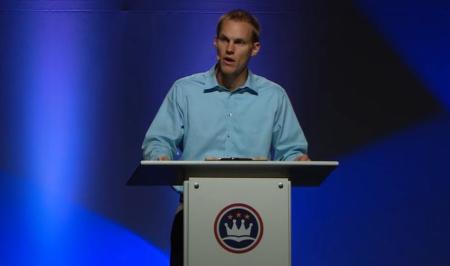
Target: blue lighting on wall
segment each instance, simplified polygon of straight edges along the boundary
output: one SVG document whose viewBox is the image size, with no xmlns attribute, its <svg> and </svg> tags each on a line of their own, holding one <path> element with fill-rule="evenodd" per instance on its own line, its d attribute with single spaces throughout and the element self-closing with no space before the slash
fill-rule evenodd
<svg viewBox="0 0 450 266">
<path fill-rule="evenodd" d="M 86 52 L 81 38 L 83 29 L 83 24 L 64 14 L 50 14 L 37 12 L 29 14 L 26 23 L 26 29 L 29 45 L 26 51 L 28 69 L 23 74 L 27 81 L 23 83 L 24 97 L 17 104 L 25 108 L 25 118 L 23 126 L 25 148 L 23 152 L 25 160 L 29 162 L 28 167 L 30 175 L 38 179 L 43 188 L 51 194 L 64 187 L 64 193 L 71 194 L 77 190 L 77 180 L 70 177 L 77 176 L 77 164 L 80 154 L 80 148 L 85 146 L 85 137 L 82 130 L 85 113 L 82 105 L 85 82 L 80 74 L 83 68 L 80 59 L 81 55 Z"/>
<path fill-rule="evenodd" d="M 66 199 L 59 197 L 54 197 L 56 203 L 51 206 L 46 201 L 49 192 L 42 189 L 41 183 L 1 173 L 0 215 L 8 218 L 1 221 L 3 243 L 0 252 L 2 259 L 2 265 L 168 265 L 167 255 L 154 246 L 123 227 Z"/>
<path fill-rule="evenodd" d="M 94 213 L 84 203 L 74 203 L 95 186 L 94 180 L 89 179 L 93 164 L 89 161 L 104 145 L 96 140 L 98 123 L 93 115 L 104 103 L 96 101 L 97 88 L 108 81 L 109 77 L 98 77 L 103 73 L 108 73 L 108 66 L 104 67 L 106 60 L 95 64 L 94 58 L 102 57 L 105 51 L 99 44 L 98 37 L 93 34 L 102 25 L 96 25 L 97 16 L 90 17 L 90 13 L 43 10 L 25 10 L 1 13 L 8 25 L 13 20 L 18 27 L 10 29 L 6 49 L 9 53 L 6 61 L 13 76 L 5 78 L 2 82 L 8 82 L 6 91 L 2 91 L 8 98 L 7 116 L 15 133 L 4 148 L 14 152 L 2 157 L 7 159 L 1 163 L 10 172 L 19 175 L 9 175 L 2 173 L 1 180 L 5 181 L 0 190 L 2 197 L 1 211 L 2 217 L 10 217 L 0 223 L 6 232 L 2 237 L 6 244 L 1 251 L 2 265 L 168 265 L 167 255 L 157 247 L 107 218 Z M 125 188 L 125 180 L 119 185 Z M 97 111 L 96 115 L 104 114 Z"/>
<path fill-rule="evenodd" d="M 450 117 L 444 116 L 416 126 L 373 144 L 352 155 L 341 158 L 338 170 L 328 178 L 320 188 L 295 188 L 293 195 L 293 247 L 294 265 L 379 265 L 383 264 L 394 265 L 431 265 L 448 264 L 450 260 L 445 251 L 450 220 L 448 195 L 447 191 L 450 184 L 446 174 L 447 160 L 450 156 Z M 430 150 L 434 151 L 433 155 L 428 154 Z"/>
</svg>

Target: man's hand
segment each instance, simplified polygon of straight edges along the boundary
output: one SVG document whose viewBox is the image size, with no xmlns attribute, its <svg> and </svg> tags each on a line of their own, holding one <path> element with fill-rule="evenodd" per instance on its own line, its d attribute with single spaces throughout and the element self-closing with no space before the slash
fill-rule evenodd
<svg viewBox="0 0 450 266">
<path fill-rule="evenodd" d="M 304 155 L 298 156 L 296 159 L 295 157 L 295 161 L 311 161 L 307 154 L 302 154 Z"/>
<path fill-rule="evenodd" d="M 162 156 L 158 157 L 158 160 L 162 161 L 166 161 L 171 159 L 169 157 L 164 155 L 165 156 Z"/>
</svg>

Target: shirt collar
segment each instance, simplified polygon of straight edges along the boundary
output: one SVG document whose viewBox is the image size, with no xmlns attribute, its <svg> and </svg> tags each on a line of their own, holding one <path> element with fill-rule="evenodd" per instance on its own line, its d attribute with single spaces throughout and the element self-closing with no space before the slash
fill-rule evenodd
<svg viewBox="0 0 450 266">
<path fill-rule="evenodd" d="M 206 79 L 204 93 L 207 93 L 221 90 L 228 91 L 227 89 L 220 85 L 218 83 L 215 72 L 216 68 L 216 64 L 210 70 L 206 72 Z M 254 75 L 249 69 L 248 71 L 248 76 L 246 82 L 241 86 L 235 90 L 234 89 L 233 93 L 240 92 L 249 92 L 249 93 L 254 95 L 258 95 L 257 87 L 254 84 Z"/>
</svg>

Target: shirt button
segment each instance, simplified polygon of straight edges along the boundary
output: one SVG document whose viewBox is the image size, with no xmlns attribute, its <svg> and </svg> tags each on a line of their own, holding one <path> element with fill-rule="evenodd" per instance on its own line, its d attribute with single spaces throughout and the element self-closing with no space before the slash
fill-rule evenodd
<svg viewBox="0 0 450 266">
<path fill-rule="evenodd" d="M 229 113 L 228 116 L 231 117 L 232 117 L 232 113 Z"/>
</svg>

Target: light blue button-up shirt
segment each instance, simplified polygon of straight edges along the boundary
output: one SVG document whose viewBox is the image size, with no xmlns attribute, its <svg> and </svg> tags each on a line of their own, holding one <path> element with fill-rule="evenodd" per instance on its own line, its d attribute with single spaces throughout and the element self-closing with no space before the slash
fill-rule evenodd
<svg viewBox="0 0 450 266">
<path fill-rule="evenodd" d="M 147 132 L 142 146 L 144 159 L 151 160 L 156 160 L 161 156 L 167 156 L 171 159 L 192 160 L 203 160 L 207 157 L 264 157 L 275 160 L 294 160 L 297 156 L 307 153 L 307 142 L 285 91 L 281 86 L 249 71 L 248 77 L 244 85 L 231 92 L 217 83 L 214 67 L 207 72 L 196 74 L 177 80 L 172 86 Z"/>
</svg>

